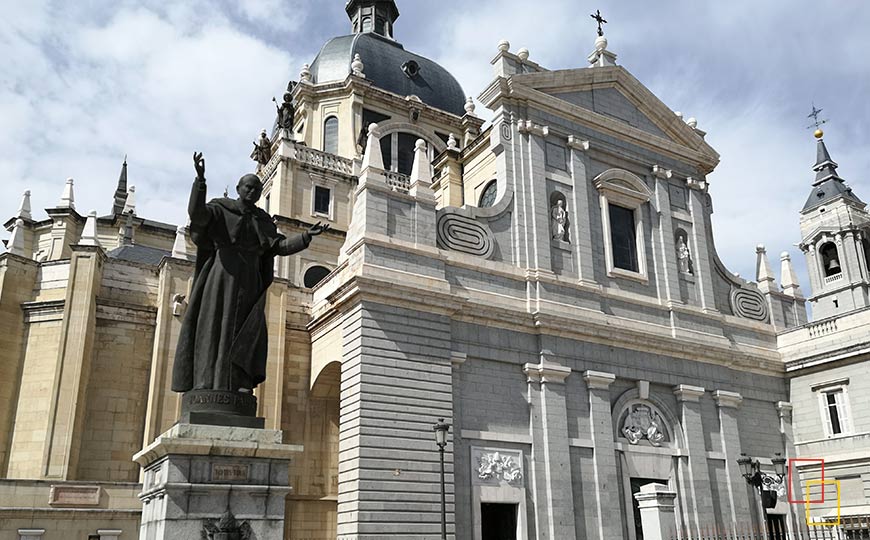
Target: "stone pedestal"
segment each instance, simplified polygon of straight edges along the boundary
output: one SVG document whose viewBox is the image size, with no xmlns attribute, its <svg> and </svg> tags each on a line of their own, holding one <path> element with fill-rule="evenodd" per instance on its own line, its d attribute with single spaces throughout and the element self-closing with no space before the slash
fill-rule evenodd
<svg viewBox="0 0 870 540">
<path fill-rule="evenodd" d="M 668 540 L 674 536 L 675 528 L 674 503 L 676 493 L 669 490 L 667 486 L 662 484 L 652 483 L 641 487 L 640 492 L 634 495 L 640 510 L 644 540 Z"/>
<path fill-rule="evenodd" d="M 288 466 L 294 454 L 303 451 L 301 446 L 281 444 L 281 430 L 272 430 L 178 423 L 133 458 L 144 470 L 143 492 L 139 495 L 143 505 L 140 533 L 140 540 L 244 538 L 283 538 L 285 499 L 292 489 L 289 485 Z"/>
</svg>

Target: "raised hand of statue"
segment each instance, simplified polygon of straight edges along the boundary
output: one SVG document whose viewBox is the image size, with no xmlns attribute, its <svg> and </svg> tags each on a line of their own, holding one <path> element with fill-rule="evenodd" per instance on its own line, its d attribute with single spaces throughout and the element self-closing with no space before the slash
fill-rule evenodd
<svg viewBox="0 0 870 540">
<path fill-rule="evenodd" d="M 205 182 L 205 161 L 201 152 L 194 152 L 193 157 L 196 173 L 197 171 L 197 179 Z"/>
<path fill-rule="evenodd" d="M 329 224 L 322 224 L 322 222 L 318 222 L 310 227 L 309 226 L 308 233 L 311 236 L 316 236 L 321 234 L 329 230 L 330 226 Z"/>
</svg>

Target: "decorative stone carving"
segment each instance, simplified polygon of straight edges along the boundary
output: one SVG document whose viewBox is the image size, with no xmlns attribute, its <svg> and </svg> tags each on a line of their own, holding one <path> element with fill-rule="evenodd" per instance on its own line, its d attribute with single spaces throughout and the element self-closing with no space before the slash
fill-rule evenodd
<svg viewBox="0 0 870 540">
<path fill-rule="evenodd" d="M 766 303 L 763 296 L 758 292 L 751 289 L 741 288 L 733 288 L 730 295 L 730 299 L 731 307 L 735 315 L 740 317 L 763 322 L 767 321 L 768 317 L 768 311 Z"/>
<path fill-rule="evenodd" d="M 660 446 L 665 437 L 663 426 L 663 421 L 658 413 L 649 406 L 642 404 L 636 404 L 631 406 L 625 419 L 622 426 L 621 431 L 628 440 L 630 444 L 638 444 L 642 439 L 646 438 L 652 446 Z"/>
<path fill-rule="evenodd" d="M 442 248 L 487 258 L 491 257 L 495 246 L 492 234 L 486 225 L 473 219 L 458 214 L 445 212 L 439 215 L 436 228 L 438 245 Z"/>
<path fill-rule="evenodd" d="M 559 197 L 551 208 L 550 216 L 551 220 L 551 238 L 557 240 L 566 241 L 566 237 L 568 216 L 567 212 L 564 207 L 564 201 Z"/>
<path fill-rule="evenodd" d="M 249 523 L 246 521 L 239 523 L 229 509 L 218 520 L 210 519 L 204 519 L 201 534 L 202 540 L 253 540 L 253 532 Z"/>
<path fill-rule="evenodd" d="M 497 479 L 512 483 L 522 479 L 522 470 L 514 457 L 497 452 L 485 453 L 480 455 L 477 462 L 477 477 L 483 480 Z"/>
</svg>

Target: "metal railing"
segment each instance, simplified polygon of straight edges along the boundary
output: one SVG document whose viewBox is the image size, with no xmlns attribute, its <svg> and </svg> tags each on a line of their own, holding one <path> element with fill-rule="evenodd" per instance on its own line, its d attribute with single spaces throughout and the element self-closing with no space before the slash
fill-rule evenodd
<svg viewBox="0 0 870 540">
<path fill-rule="evenodd" d="M 670 540 L 870 540 L 870 516 L 841 517 L 837 525 L 830 525 L 818 524 L 810 527 L 804 523 L 797 530 L 791 531 L 771 532 L 764 528 L 754 525 L 738 525 L 734 527 L 722 527 L 717 525 L 705 527 L 701 527 L 699 531 L 689 531 L 685 529 L 671 532 Z"/>
</svg>

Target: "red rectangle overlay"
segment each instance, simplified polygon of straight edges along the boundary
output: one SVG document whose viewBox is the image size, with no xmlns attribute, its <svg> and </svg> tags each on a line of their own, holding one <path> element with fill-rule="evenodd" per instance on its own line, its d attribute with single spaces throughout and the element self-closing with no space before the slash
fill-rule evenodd
<svg viewBox="0 0 870 540">
<path fill-rule="evenodd" d="M 821 500 L 813 500 L 807 501 L 803 498 L 803 494 L 799 493 L 798 499 L 794 499 L 793 486 L 793 481 L 792 481 L 795 462 L 809 462 L 820 463 L 821 467 L 821 476 L 820 480 L 822 485 L 824 485 L 825 473 L 824 459 L 820 458 L 789 458 L 788 463 L 787 490 L 788 502 L 793 504 L 804 503 L 817 504 L 826 502 L 825 501 L 824 489 L 822 489 L 822 496 Z"/>
</svg>

